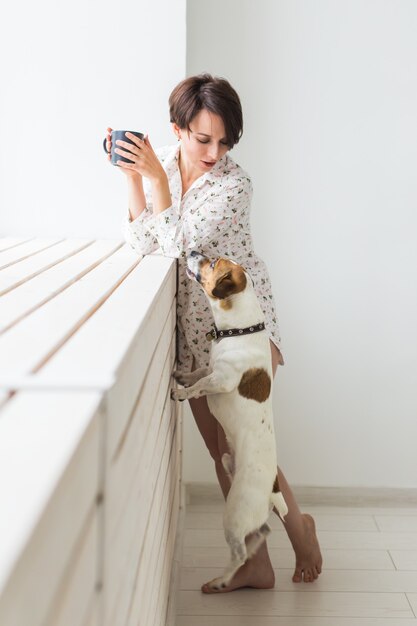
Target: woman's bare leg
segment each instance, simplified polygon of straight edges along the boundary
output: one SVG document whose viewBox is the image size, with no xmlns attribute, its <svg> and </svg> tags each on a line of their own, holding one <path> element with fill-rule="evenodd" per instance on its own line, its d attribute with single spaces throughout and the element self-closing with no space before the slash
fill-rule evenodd
<svg viewBox="0 0 417 626">
<path fill-rule="evenodd" d="M 285 518 L 285 523 L 284 527 L 286 531 L 294 549 L 296 557 L 296 565 L 293 577 L 293 582 L 312 582 L 319 577 L 322 567 L 322 558 L 316 533 L 314 519 L 308 514 L 302 514 L 300 510 L 290 487 L 281 469 L 278 466 L 278 478 L 280 489 L 284 497 L 288 507 L 288 513 Z M 271 348 L 273 375 L 275 376 L 278 365 L 282 362 L 282 357 L 277 347 L 270 340 Z M 278 516 L 278 513 L 274 507 L 274 511 Z"/>
</svg>

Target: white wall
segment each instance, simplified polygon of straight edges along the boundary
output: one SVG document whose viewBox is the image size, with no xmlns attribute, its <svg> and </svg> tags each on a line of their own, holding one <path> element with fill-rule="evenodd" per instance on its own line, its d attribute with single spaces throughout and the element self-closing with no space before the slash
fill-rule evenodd
<svg viewBox="0 0 417 626">
<path fill-rule="evenodd" d="M 170 91 L 185 76 L 186 0 L 125 0 L 118 2 L 107 0 L 74 0 L 67 2 L 20 0 L 2 3 L 0 11 L 0 81 L 1 89 L 0 112 L 0 235 L 62 237 L 119 238 L 121 217 L 126 209 L 126 186 L 123 174 L 107 162 L 102 146 L 107 126 L 148 132 L 152 144 L 156 146 L 172 141 L 167 102 Z"/>
<path fill-rule="evenodd" d="M 280 463 L 292 485 L 417 487 L 417 249 L 416 240 L 417 218 L 417 79 L 417 3 L 413 0 L 260 0 L 256 3 L 249 0 L 193 0 L 188 3 L 187 75 L 206 70 L 229 79 L 241 95 L 245 119 L 245 135 L 233 155 L 253 176 L 255 191 L 252 222 L 256 248 L 269 266 L 278 305 L 286 366 L 279 369 L 275 387 L 275 411 Z M 190 417 L 186 429 L 185 481 L 215 480 L 214 469 Z"/>
</svg>

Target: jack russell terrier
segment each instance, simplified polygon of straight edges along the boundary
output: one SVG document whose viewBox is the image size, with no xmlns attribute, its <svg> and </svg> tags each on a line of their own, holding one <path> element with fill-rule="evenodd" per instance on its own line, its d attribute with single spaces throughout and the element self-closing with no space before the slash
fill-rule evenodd
<svg viewBox="0 0 417 626">
<path fill-rule="evenodd" d="M 213 340 L 210 366 L 188 373 L 174 372 L 174 378 L 186 388 L 172 390 L 172 399 L 183 400 L 207 395 L 209 409 L 223 427 L 231 454 L 224 454 L 221 461 L 232 482 L 226 501 L 223 519 L 225 537 L 231 552 L 231 558 L 223 574 L 208 584 L 215 591 L 228 586 L 237 570 L 256 552 L 271 530 L 266 522 L 274 505 L 283 521 L 288 509 L 278 484 L 276 451 L 271 392 L 272 368 L 269 338 L 264 325 L 264 316 L 254 290 L 252 280 L 242 267 L 229 259 L 219 258 L 213 261 L 193 250 L 187 260 L 187 276 L 201 285 L 210 303 L 215 323 L 214 328 L 206 337 Z M 245 537 L 252 533 L 254 533 L 246 546 Z"/>
</svg>

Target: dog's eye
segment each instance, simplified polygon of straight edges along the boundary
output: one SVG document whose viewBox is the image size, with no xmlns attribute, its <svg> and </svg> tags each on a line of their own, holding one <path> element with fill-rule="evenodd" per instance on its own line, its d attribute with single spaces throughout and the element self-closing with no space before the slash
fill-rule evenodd
<svg viewBox="0 0 417 626">
<path fill-rule="evenodd" d="M 216 261 L 212 261 L 210 264 L 210 268 L 213 269 L 214 269 L 214 268 Z"/>
</svg>

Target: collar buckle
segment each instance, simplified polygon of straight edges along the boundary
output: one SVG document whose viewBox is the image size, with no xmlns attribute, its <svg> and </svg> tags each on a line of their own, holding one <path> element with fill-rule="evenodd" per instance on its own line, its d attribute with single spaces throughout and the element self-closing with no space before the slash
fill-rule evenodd
<svg viewBox="0 0 417 626">
<path fill-rule="evenodd" d="M 217 329 L 215 325 L 213 323 L 213 328 L 208 332 L 206 334 L 206 338 L 208 341 L 212 341 L 217 339 L 218 337 Z"/>
</svg>

